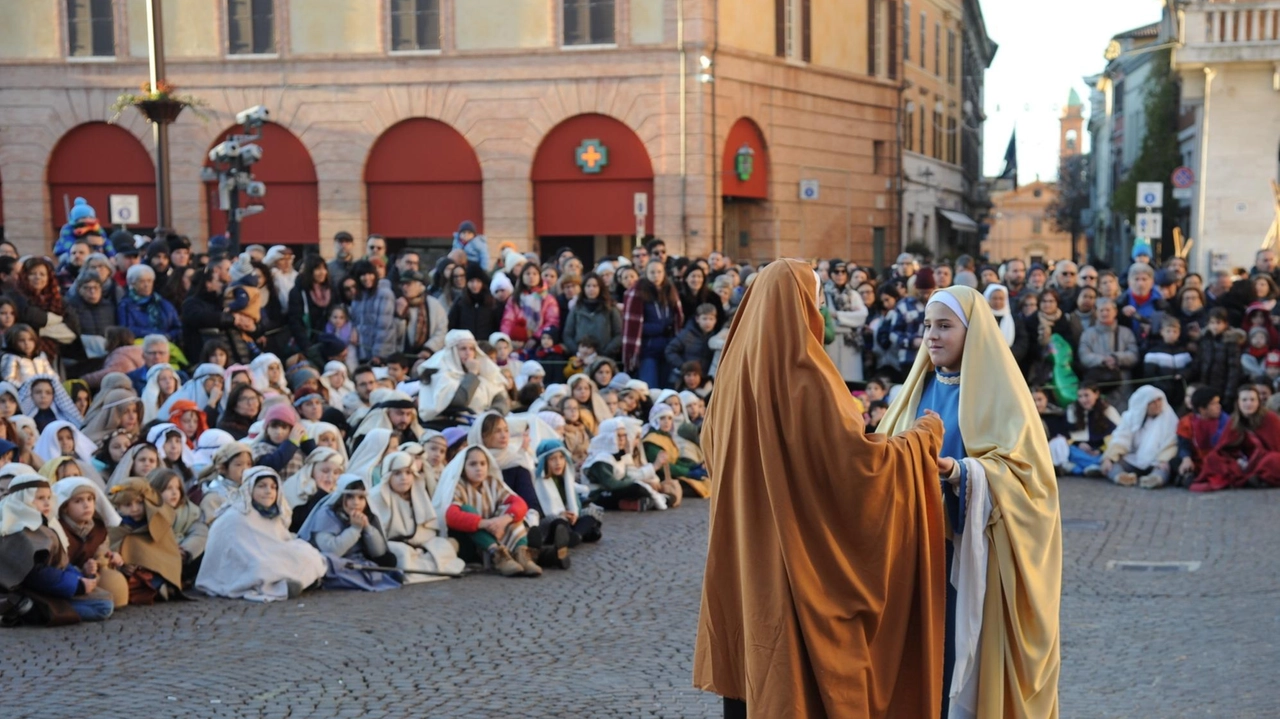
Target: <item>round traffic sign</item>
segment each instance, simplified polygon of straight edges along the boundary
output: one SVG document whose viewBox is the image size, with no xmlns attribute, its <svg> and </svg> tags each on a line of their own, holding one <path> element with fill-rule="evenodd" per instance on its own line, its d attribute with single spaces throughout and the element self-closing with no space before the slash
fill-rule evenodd
<svg viewBox="0 0 1280 719">
<path fill-rule="evenodd" d="M 131 212 L 130 208 L 126 207 L 118 208 L 117 214 L 120 220 L 126 222 L 131 219 Z"/>
<path fill-rule="evenodd" d="M 1149 192 L 1144 194 L 1142 199 L 1145 205 L 1153 205 L 1157 200 L 1157 194 Z"/>
<path fill-rule="evenodd" d="M 1184 166 L 1180 166 L 1174 170 L 1171 176 L 1171 181 L 1174 186 L 1178 188 L 1187 188 L 1192 186 L 1195 181 L 1195 173 L 1191 168 Z"/>
</svg>

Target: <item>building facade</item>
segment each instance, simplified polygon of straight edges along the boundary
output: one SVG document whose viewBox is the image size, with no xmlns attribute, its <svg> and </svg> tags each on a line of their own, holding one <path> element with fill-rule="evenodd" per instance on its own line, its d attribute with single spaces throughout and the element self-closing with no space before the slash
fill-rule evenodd
<svg viewBox="0 0 1280 719">
<path fill-rule="evenodd" d="M 1196 243 L 1190 258 L 1193 267 L 1203 271 L 1253 266 L 1254 255 L 1280 219 L 1280 199 L 1274 194 L 1271 183 L 1280 179 L 1280 0 L 1229 3 L 1195 0 L 1185 4 L 1179 16 L 1173 66 L 1181 78 L 1181 97 L 1185 119 L 1181 134 L 1184 163 L 1197 172 L 1189 202 L 1189 226 Z"/>
<path fill-rule="evenodd" d="M 626 251 L 640 234 L 667 239 L 673 253 L 703 255 L 717 248 L 741 258 L 838 256 L 880 264 L 898 250 L 899 9 L 894 0 L 224 0 L 164 0 L 167 80 L 208 103 L 203 118 L 186 111 L 170 129 L 173 226 L 200 245 L 226 225 L 214 184 L 200 179 L 210 148 L 235 130 L 235 113 L 261 103 L 272 113 L 259 141 L 265 157 L 251 169 L 267 186 L 263 212 L 243 220 L 242 241 L 320 246 L 327 253 L 335 232 L 381 233 L 397 246 L 440 249 L 461 220 L 472 220 L 496 243 L 549 252 L 566 245 L 587 258 Z M 48 251 L 72 198 L 84 195 L 105 219 L 109 194 L 137 195 L 142 228 L 155 224 L 154 152 L 149 125 L 130 107 L 113 120 L 109 108 L 120 93 L 147 81 L 146 0 L 14 0 L 0 26 L 0 117 L 0 227 L 22 251 Z M 950 118 L 959 94 L 948 92 L 943 107 Z M 937 51 L 937 29 L 926 44 Z"/>
<path fill-rule="evenodd" d="M 1047 213 L 1049 206 L 1057 197 L 1055 184 L 1038 180 L 1011 190 L 993 191 L 991 195 L 992 204 L 990 230 L 983 244 L 984 252 L 991 262 L 998 263 L 1011 259 L 1020 259 L 1030 263 L 1047 263 L 1072 257 L 1070 233 L 1056 231 Z"/>
</svg>

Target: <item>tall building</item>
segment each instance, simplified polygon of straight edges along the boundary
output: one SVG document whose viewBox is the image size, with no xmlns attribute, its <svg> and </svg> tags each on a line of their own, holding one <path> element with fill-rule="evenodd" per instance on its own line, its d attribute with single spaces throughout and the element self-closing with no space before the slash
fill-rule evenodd
<svg viewBox="0 0 1280 719">
<path fill-rule="evenodd" d="M 1180 77 L 1184 120 L 1180 125 L 1184 164 L 1195 171 L 1196 178 L 1187 201 L 1190 235 L 1197 241 L 1191 259 L 1192 267 L 1204 271 L 1253 266 L 1255 253 L 1280 213 L 1270 181 L 1280 179 L 1280 1 L 1220 2 L 1193 0 L 1181 4 L 1173 66 Z"/>
<path fill-rule="evenodd" d="M 903 170 L 903 243 L 943 257 L 976 250 L 978 227 L 967 206 L 981 189 L 974 190 L 980 176 L 980 160 L 971 157 L 970 168 L 962 165 L 967 127 L 974 127 L 981 135 L 981 106 L 974 106 L 972 96 L 981 97 L 981 77 L 994 52 L 994 46 L 987 37 L 976 2 L 969 10 L 982 41 L 965 48 L 965 4 L 959 0 L 903 0 L 903 54 L 904 82 L 902 102 Z M 967 88 L 964 83 L 970 74 L 974 76 Z"/>
<path fill-rule="evenodd" d="M 985 221 L 992 206 L 984 173 L 985 73 L 994 59 L 998 46 L 987 34 L 984 17 L 978 0 L 964 0 L 963 27 L 962 98 L 960 123 L 962 134 L 960 151 L 963 182 L 964 212 L 978 223 L 979 234 L 986 228 Z M 971 253 L 978 249 L 970 244 L 968 248 Z"/>
<path fill-rule="evenodd" d="M 719 248 L 736 257 L 837 256 L 882 264 L 898 250 L 898 148 L 900 4 L 894 0 L 178 0 L 163 1 L 168 81 L 208 103 L 204 119 L 186 111 L 170 129 L 173 226 L 201 243 L 225 225 L 215 186 L 200 177 L 210 147 L 234 131 L 236 112 L 261 103 L 272 113 L 260 140 L 265 156 L 252 170 L 266 184 L 265 211 L 243 221 L 244 241 L 318 245 L 328 253 L 334 232 L 381 233 L 398 246 L 440 251 L 462 219 L 474 220 L 495 248 L 500 241 L 549 252 L 566 245 L 587 258 L 625 251 L 640 234 L 667 239 L 674 253 L 703 254 Z M 109 194 L 138 196 L 141 228 L 155 223 L 153 144 L 149 127 L 132 107 L 110 124 L 112 101 L 148 79 L 146 0 L 10 0 L 0 27 L 0 117 L 0 214 L 4 235 L 24 252 L 47 251 L 73 197 L 85 196 L 105 218 Z M 929 29 L 930 66 L 942 79 L 957 69 L 934 59 L 951 35 Z M 946 27 L 957 29 L 958 7 Z"/>
<path fill-rule="evenodd" d="M 1083 139 L 1083 104 L 1076 90 L 1072 88 L 1060 122 L 1060 160 L 1081 154 Z"/>
</svg>

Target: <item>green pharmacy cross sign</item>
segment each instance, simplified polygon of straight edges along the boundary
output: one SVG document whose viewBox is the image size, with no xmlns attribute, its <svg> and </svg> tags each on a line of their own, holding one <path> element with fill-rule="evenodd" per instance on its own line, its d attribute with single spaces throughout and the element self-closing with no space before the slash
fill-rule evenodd
<svg viewBox="0 0 1280 719">
<path fill-rule="evenodd" d="M 754 168 L 754 151 L 748 144 L 743 144 L 736 153 L 735 162 L 735 172 L 738 178 L 742 182 L 746 182 L 751 178 Z"/>
<path fill-rule="evenodd" d="M 608 148 L 597 139 L 585 139 L 575 151 L 575 162 L 584 174 L 598 174 L 608 163 Z"/>
</svg>

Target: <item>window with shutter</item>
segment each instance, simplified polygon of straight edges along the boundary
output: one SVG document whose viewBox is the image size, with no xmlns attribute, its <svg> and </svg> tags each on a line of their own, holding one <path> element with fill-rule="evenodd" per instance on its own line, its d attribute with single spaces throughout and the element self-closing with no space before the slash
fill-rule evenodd
<svg viewBox="0 0 1280 719">
<path fill-rule="evenodd" d="M 274 21 L 274 0 L 227 0 L 228 38 L 228 55 L 272 54 L 276 52 Z"/>
<path fill-rule="evenodd" d="M 439 50 L 441 46 L 441 32 L 439 0 L 390 0 L 391 38 L 391 51 L 396 52 L 405 52 L 427 50 Z"/>
<path fill-rule="evenodd" d="M 67 0 L 67 19 L 68 55 L 72 57 L 115 57 L 114 37 L 114 25 L 112 0 Z"/>
<path fill-rule="evenodd" d="M 904 62 L 911 60 L 911 8 L 910 3 L 903 3 L 903 58 Z"/>
<path fill-rule="evenodd" d="M 564 46 L 614 44 L 616 40 L 615 27 L 615 0 L 563 0 L 563 42 Z"/>
</svg>

